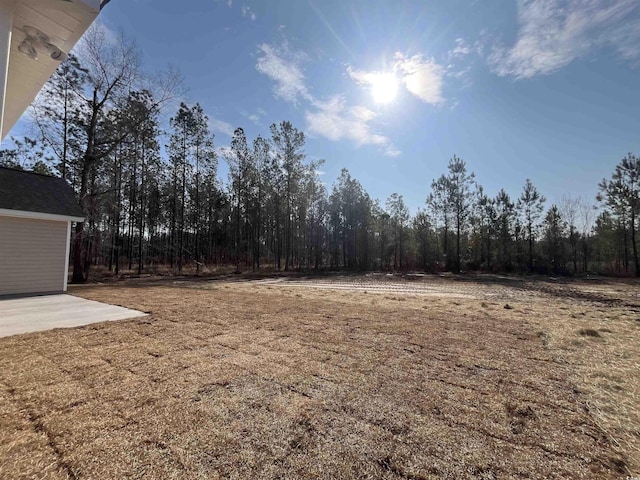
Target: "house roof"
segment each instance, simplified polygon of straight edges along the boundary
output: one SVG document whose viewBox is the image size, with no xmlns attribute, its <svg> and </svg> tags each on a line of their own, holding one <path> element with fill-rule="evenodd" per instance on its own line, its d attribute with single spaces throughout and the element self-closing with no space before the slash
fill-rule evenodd
<svg viewBox="0 0 640 480">
<path fill-rule="evenodd" d="M 26 212 L 33 212 L 45 214 L 79 218 L 83 217 L 83 213 L 72 189 L 64 179 L 45 175 L 8 168 L 0 166 L 0 210 L 10 210 Z"/>
</svg>

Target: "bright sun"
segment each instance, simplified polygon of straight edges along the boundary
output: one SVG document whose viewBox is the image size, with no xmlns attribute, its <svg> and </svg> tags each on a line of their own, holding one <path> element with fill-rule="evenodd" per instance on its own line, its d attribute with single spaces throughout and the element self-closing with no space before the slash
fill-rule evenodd
<svg viewBox="0 0 640 480">
<path fill-rule="evenodd" d="M 371 93 L 375 102 L 378 104 L 388 104 L 395 98 L 398 88 L 398 83 L 395 75 L 388 73 L 376 73 L 371 80 Z"/>
</svg>

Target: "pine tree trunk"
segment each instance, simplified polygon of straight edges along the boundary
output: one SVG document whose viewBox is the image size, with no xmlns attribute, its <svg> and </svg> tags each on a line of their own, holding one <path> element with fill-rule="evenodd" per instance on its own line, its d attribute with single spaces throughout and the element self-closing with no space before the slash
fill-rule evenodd
<svg viewBox="0 0 640 480">
<path fill-rule="evenodd" d="M 141 173 L 140 196 L 139 240 L 138 251 L 138 275 L 142 274 L 143 266 L 143 244 L 144 222 L 145 200 L 145 149 L 144 142 L 142 146 L 141 167 Z"/>
<path fill-rule="evenodd" d="M 85 216 L 89 213 L 88 197 L 89 175 L 95 161 L 94 152 L 95 135 L 97 126 L 99 109 L 97 98 L 97 92 L 95 89 L 93 93 L 92 113 L 89 124 L 87 128 L 87 143 L 83 158 L 81 176 L 81 182 L 79 195 L 80 199 L 80 203 Z M 89 271 L 86 269 L 83 261 L 84 257 L 83 253 L 84 243 L 84 222 L 78 222 L 76 225 L 73 245 L 74 247 L 74 265 L 72 277 L 72 283 L 84 283 L 87 279 L 84 273 Z"/>
<path fill-rule="evenodd" d="M 457 220 L 456 231 L 456 263 L 455 267 L 456 273 L 460 272 L 461 268 L 461 256 L 460 247 L 461 227 L 461 223 L 460 219 Z"/>
<path fill-rule="evenodd" d="M 533 243 L 532 228 L 530 224 L 528 227 L 528 234 L 529 256 L 529 269 L 530 273 L 533 273 Z"/>
<path fill-rule="evenodd" d="M 632 209 L 631 216 L 631 237 L 632 249 L 634 258 L 635 272 L 635 277 L 640 277 L 640 264 L 636 239 L 635 213 Z"/>
</svg>

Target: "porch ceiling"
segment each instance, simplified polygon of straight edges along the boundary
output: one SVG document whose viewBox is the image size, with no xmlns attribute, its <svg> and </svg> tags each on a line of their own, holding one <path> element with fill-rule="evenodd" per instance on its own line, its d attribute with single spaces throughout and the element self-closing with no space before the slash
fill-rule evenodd
<svg viewBox="0 0 640 480">
<path fill-rule="evenodd" d="M 67 54 L 100 12 L 100 0 L 19 0 L 14 2 L 13 13 L 13 23 L 9 56 L 7 79 L 7 87 L 4 105 L 3 127 L 0 138 L 4 138 L 33 100 L 59 64 L 60 60 L 53 59 L 48 51 L 38 47 L 38 58 L 34 60 L 17 49 L 27 36 L 31 26 L 48 36 L 49 42 Z"/>
</svg>

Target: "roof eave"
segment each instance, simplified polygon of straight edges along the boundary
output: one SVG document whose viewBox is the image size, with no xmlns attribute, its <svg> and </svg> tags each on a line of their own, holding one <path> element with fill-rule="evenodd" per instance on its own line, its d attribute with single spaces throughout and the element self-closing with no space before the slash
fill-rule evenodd
<svg viewBox="0 0 640 480">
<path fill-rule="evenodd" d="M 29 219 L 38 220 L 58 221 L 73 222 L 84 222 L 84 217 L 72 215 L 53 214 L 40 212 L 25 211 L 21 210 L 5 209 L 0 208 L 0 216 Z"/>
<path fill-rule="evenodd" d="M 21 116 L 60 63 L 60 61 L 50 57 L 47 52 L 38 52 L 39 58 L 35 60 L 24 55 L 17 49 L 25 37 L 24 26 L 33 27 L 41 31 L 51 39 L 51 43 L 64 52 L 69 52 L 98 15 L 100 10 L 106 3 L 99 0 L 74 0 L 70 2 L 55 2 L 51 0 L 17 0 L 11 8 L 12 17 L 8 39 L 10 43 L 4 65 L 0 65 L 0 86 L 6 85 L 5 101 L 0 101 L 2 120 L 2 130 L 0 134 L 0 140 L 5 137 Z M 6 36 L 0 35 L 0 40 L 7 40 Z M 7 27 L 0 28 L 1 35 Z M 55 7 L 63 3 L 65 7 Z"/>
</svg>

